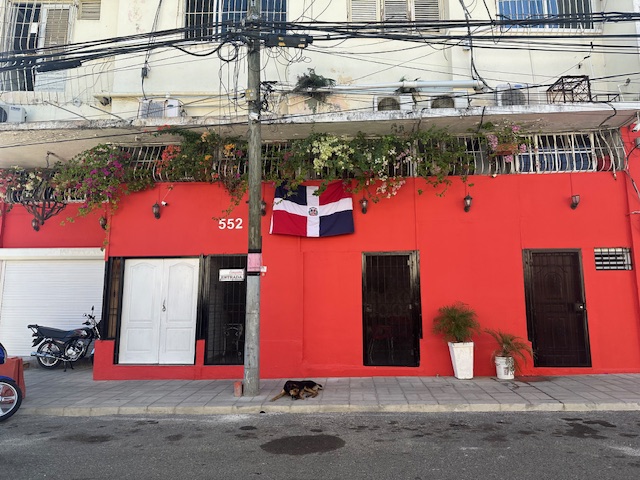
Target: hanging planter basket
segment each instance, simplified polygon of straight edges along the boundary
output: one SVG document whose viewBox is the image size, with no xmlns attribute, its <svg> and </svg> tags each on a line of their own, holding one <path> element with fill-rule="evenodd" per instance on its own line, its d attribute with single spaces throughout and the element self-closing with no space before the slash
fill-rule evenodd
<svg viewBox="0 0 640 480">
<path fill-rule="evenodd" d="M 497 145 L 493 156 L 505 156 L 512 155 L 516 154 L 519 150 L 518 144 L 513 143 L 503 143 Z"/>
</svg>

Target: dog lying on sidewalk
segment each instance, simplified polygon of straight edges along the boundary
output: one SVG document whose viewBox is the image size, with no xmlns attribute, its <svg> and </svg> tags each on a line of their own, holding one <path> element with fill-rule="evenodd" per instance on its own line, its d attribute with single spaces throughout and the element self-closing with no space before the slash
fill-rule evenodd
<svg viewBox="0 0 640 480">
<path fill-rule="evenodd" d="M 293 380 L 286 381 L 282 390 L 278 395 L 271 399 L 272 402 L 288 394 L 293 400 L 300 399 L 304 399 L 310 397 L 315 397 L 318 395 L 319 391 L 323 389 L 322 385 L 310 380 L 301 380 L 299 381 Z"/>
</svg>

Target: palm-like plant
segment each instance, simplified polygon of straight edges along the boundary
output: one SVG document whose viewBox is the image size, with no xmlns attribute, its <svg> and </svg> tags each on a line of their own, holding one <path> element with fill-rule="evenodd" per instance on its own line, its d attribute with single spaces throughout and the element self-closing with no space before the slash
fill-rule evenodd
<svg viewBox="0 0 640 480">
<path fill-rule="evenodd" d="M 533 356 L 533 352 L 531 346 L 523 339 L 513 334 L 497 330 L 486 329 L 485 331 L 494 338 L 498 344 L 498 349 L 493 352 L 492 357 L 505 357 L 510 358 L 509 363 L 510 368 L 514 371 L 520 371 L 520 360 L 526 363 L 528 356 L 526 355 Z"/>
<path fill-rule="evenodd" d="M 433 329 L 433 333 L 444 336 L 446 340 L 456 343 L 463 342 L 470 342 L 474 333 L 480 332 L 480 326 L 475 311 L 466 304 L 462 302 L 457 302 L 453 304 L 441 307 L 438 314 L 434 319 Z"/>
</svg>

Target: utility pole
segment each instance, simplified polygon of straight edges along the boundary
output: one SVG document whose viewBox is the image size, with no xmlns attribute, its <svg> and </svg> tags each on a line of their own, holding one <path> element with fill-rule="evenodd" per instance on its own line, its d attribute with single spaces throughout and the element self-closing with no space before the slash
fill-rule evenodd
<svg viewBox="0 0 640 480">
<path fill-rule="evenodd" d="M 260 211 L 262 170 L 261 165 L 261 132 L 260 113 L 261 109 L 260 46 L 260 28 L 261 0 L 250 0 L 245 24 L 248 31 L 254 30 L 247 36 L 248 54 L 248 83 L 246 93 L 249 105 L 248 124 L 248 191 L 249 199 L 247 277 L 245 331 L 243 395 L 256 397 L 259 393 L 259 372 L 260 280 L 262 260 L 261 215 Z"/>
<path fill-rule="evenodd" d="M 249 107 L 248 122 L 248 191 L 249 199 L 247 277 L 244 358 L 243 396 L 257 396 L 259 392 L 260 308 L 260 279 L 262 263 L 261 212 L 261 194 L 262 174 L 261 149 L 262 143 L 260 114 L 262 105 L 261 90 L 261 77 L 260 46 L 264 39 L 266 47 L 284 47 L 305 48 L 313 41 L 311 37 L 303 35 L 270 34 L 263 36 L 261 30 L 261 0 L 250 0 L 245 25 L 247 35 L 246 40 L 248 48 L 248 81 L 246 95 Z"/>
</svg>

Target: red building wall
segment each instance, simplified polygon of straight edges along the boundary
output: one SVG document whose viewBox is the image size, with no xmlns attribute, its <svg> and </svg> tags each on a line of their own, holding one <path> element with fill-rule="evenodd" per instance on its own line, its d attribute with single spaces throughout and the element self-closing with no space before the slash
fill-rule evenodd
<svg viewBox="0 0 640 480">
<path fill-rule="evenodd" d="M 370 204 L 367 215 L 362 214 L 354 197 L 355 235 L 311 239 L 269 235 L 270 206 L 263 220 L 263 262 L 268 271 L 261 277 L 260 371 L 263 378 L 394 375 L 453 375 L 446 342 L 431 333 L 432 320 L 440 306 L 460 300 L 474 308 L 483 327 L 505 330 L 527 338 L 522 249 L 577 249 L 581 250 L 592 361 L 591 368 L 533 368 L 529 361 L 523 374 L 538 375 L 627 372 L 640 372 L 640 323 L 637 274 L 638 256 L 636 247 L 640 226 L 640 216 L 630 215 L 640 204 L 630 182 L 638 157 L 631 153 L 629 174 L 604 172 L 591 173 L 481 176 L 471 178 L 474 186 L 467 188 L 456 178 L 442 198 L 421 180 L 409 180 L 396 197 Z M 204 184 L 163 184 L 150 191 L 126 196 L 110 220 L 105 255 L 132 257 L 192 256 L 203 254 L 245 254 L 247 249 L 247 204 L 243 201 L 228 217 L 242 220 L 243 229 L 221 229 L 217 219 L 230 203 L 221 186 Z M 420 342 L 420 367 L 363 367 L 362 300 L 362 252 L 419 251 L 422 312 L 424 338 Z M 97 217 L 81 219 L 62 227 L 51 219 L 40 232 L 33 232 L 17 208 L 1 218 L 3 247 L 100 246 L 104 233 L 97 224 Z M 242 366 L 203 366 L 203 341 L 198 342 L 195 367 L 113 366 L 113 341 L 103 341 L 98 347 L 94 374 L 96 378 L 242 378 Z M 635 258 L 633 271 L 595 271 L 594 247 L 630 247 Z M 489 335 L 476 337 L 475 375 L 482 376 L 496 375 L 490 358 L 493 346 Z M 152 217 L 151 206 L 166 200 L 159 220 Z M 463 212 L 463 198 L 468 193 L 474 198 L 470 212 Z M 571 194 L 580 194 L 582 200 L 576 210 L 570 208 Z M 273 199 L 273 185 L 262 187 L 267 204 Z"/>
</svg>

